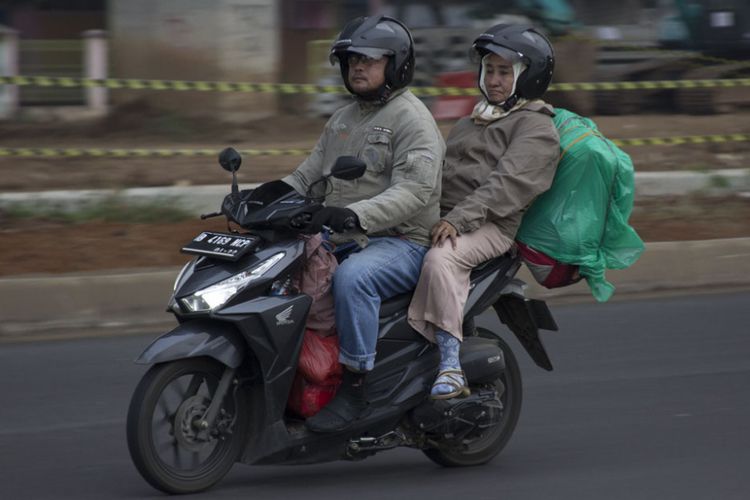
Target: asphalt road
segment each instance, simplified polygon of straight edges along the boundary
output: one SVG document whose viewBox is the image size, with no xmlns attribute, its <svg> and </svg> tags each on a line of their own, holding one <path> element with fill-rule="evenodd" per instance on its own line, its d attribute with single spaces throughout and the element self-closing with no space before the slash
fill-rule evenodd
<svg viewBox="0 0 750 500">
<path fill-rule="evenodd" d="M 340 462 L 311 466 L 250 467 L 239 465 L 213 490 L 190 498 L 409 499 L 624 499 L 750 499 L 750 293 L 725 294 L 557 307 L 555 313 L 562 332 L 543 335 L 556 369 L 551 374 L 532 366 L 524 353 L 517 351 L 525 378 L 524 407 L 516 434 L 502 455 L 484 467 L 442 470 L 416 450 L 394 450 L 357 463 Z M 130 395 L 144 369 L 131 361 L 150 340 L 147 336 L 0 345 L 0 372 L 2 379 L 0 414 L 0 499 L 77 499 L 142 498 L 162 496 L 140 478 L 130 461 L 125 442 L 124 419 Z"/>
</svg>

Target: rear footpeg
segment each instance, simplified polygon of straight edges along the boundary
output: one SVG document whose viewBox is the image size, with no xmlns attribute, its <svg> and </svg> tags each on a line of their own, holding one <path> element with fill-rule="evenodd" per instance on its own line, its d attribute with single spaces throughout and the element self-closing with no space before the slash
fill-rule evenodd
<svg viewBox="0 0 750 500">
<path fill-rule="evenodd" d="M 391 449 L 408 444 L 408 440 L 405 434 L 401 431 L 397 429 L 378 437 L 363 437 L 351 439 L 347 445 L 346 454 L 348 458 L 365 458 L 361 455 L 368 455 L 383 450 Z"/>
</svg>

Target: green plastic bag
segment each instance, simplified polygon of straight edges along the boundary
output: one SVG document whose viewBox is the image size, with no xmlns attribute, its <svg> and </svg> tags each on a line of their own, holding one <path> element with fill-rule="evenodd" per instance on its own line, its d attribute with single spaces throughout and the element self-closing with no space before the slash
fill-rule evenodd
<svg viewBox="0 0 750 500">
<path fill-rule="evenodd" d="M 635 186 L 633 165 L 630 157 L 602 135 L 593 121 L 561 108 L 557 108 L 553 119 L 560 135 L 561 159 L 551 188 L 535 200 L 524 216 L 516 238 L 527 245 L 563 263 L 577 265 L 581 275 L 585 277 L 593 296 L 600 302 L 608 301 L 616 288 L 605 279 L 605 269 L 624 269 L 635 263 L 644 250 L 644 244 L 636 232 L 628 223 L 633 206 Z"/>
</svg>

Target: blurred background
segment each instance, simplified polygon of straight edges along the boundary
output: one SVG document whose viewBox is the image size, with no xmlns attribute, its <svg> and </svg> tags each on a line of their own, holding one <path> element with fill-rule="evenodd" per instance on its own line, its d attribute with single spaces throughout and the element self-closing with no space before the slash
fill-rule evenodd
<svg viewBox="0 0 750 500">
<path fill-rule="evenodd" d="M 606 82 L 735 78 L 750 75 L 746 62 L 750 47 L 750 3 L 740 0 L 625 0 L 607 4 L 593 0 L 481 0 L 477 1 L 377 0 L 7 0 L 0 2 L 4 57 L 0 62 L 4 74 L 110 78 L 340 84 L 338 71 L 328 63 L 329 43 L 346 21 L 357 16 L 381 13 L 401 18 L 413 31 L 418 56 L 414 86 L 449 85 L 474 87 L 474 70 L 466 56 L 472 40 L 486 27 L 501 22 L 531 23 L 546 32 L 554 41 L 558 60 L 554 82 Z M 325 94 L 312 96 L 206 92 L 188 97 L 172 92 L 137 91 L 130 89 L 108 93 L 107 105 L 116 106 L 137 99 L 183 113 L 239 122 L 280 113 L 330 115 L 347 97 Z M 694 114 L 731 111 L 731 106 L 746 105 L 747 87 L 727 89 L 620 90 L 553 93 L 549 98 L 582 114 L 624 114 L 659 111 Z M 19 111 L 41 106 L 81 106 L 87 102 L 82 88 L 20 87 Z M 454 111 L 444 111 L 448 119 Z"/>
<path fill-rule="evenodd" d="M 178 250 L 202 231 L 227 231 L 220 217 L 201 221 L 196 214 L 217 211 L 232 178 L 216 164 L 219 151 L 231 145 L 244 154 L 238 177 L 242 187 L 282 177 L 296 167 L 316 142 L 330 113 L 350 100 L 328 58 L 330 43 L 345 22 L 356 16 L 383 13 L 400 18 L 411 28 L 416 42 L 415 91 L 426 86 L 475 88 L 476 71 L 466 56 L 472 40 L 489 26 L 502 21 L 531 23 L 551 36 L 558 60 L 548 102 L 594 119 L 602 134 L 618 142 L 635 164 L 636 197 L 630 222 L 646 243 L 646 251 L 634 266 L 606 274 L 617 290 L 610 304 L 596 304 L 584 283 L 546 291 L 521 270 L 532 297 L 550 301 L 561 332 L 543 336 L 556 368 L 552 376 L 535 368 L 519 349 L 526 387 L 521 425 L 504 457 L 486 467 L 439 472 L 411 449 L 366 462 L 252 471 L 239 467 L 215 491 L 195 498 L 287 498 L 304 491 L 304 498 L 350 498 L 353 487 L 365 498 L 499 498 L 499 491 L 520 498 L 748 499 L 748 423 L 750 225 L 750 0 L 483 0 L 479 1 L 311 0 L 0 0 L 0 373 L 3 381 L 0 498 L 147 498 L 154 493 L 132 468 L 124 440 L 125 408 L 143 367 L 131 363 L 152 336 L 174 327 L 174 318 L 164 310 L 180 266 L 189 258 Z M 477 97 L 422 94 L 445 136 Z M 330 91 L 282 84 L 332 85 Z M 563 87 L 565 83 L 598 82 L 596 86 Z M 566 307 L 563 301 L 590 302 Z M 665 80 L 674 86 L 644 83 Z M 272 86 L 230 85 L 239 82 Z"/>
<path fill-rule="evenodd" d="M 750 236 L 750 177 L 747 158 L 750 151 L 750 3 L 745 0 L 490 0 L 468 1 L 398 0 L 5 0 L 0 1 L 0 76 L 8 78 L 0 86 L 0 239 L 23 238 L 30 221 L 61 233 L 68 246 L 64 253 L 53 243 L 37 255 L 6 244 L 0 245 L 0 275 L 179 263 L 180 254 L 163 242 L 142 263 L 131 251 L 108 258 L 67 259 L 70 248 L 105 256 L 107 245 L 142 248 L 149 231 L 142 224 L 164 222 L 165 209 L 186 227 L 173 238 L 189 238 L 198 223 L 165 198 L 155 203 L 152 212 L 129 210 L 130 200 L 116 200 L 72 216 L 68 205 L 12 204 L 7 200 L 38 200 L 33 193 L 47 191 L 224 185 L 228 178 L 215 166 L 215 154 L 228 145 L 247 151 L 239 181 L 249 183 L 276 179 L 294 168 L 315 143 L 328 116 L 351 99 L 341 86 L 339 70 L 328 62 L 330 43 L 345 22 L 357 16 L 384 13 L 405 21 L 415 38 L 417 64 L 413 87 L 476 87 L 476 70 L 466 57 L 472 40 L 487 27 L 500 22 L 530 23 L 550 35 L 558 57 L 552 89 L 544 98 L 553 104 L 593 118 L 608 138 L 627 141 L 621 146 L 633 158 L 637 175 L 667 172 L 701 179 L 685 188 L 665 189 L 667 177 L 652 177 L 651 190 L 639 189 L 632 221 L 646 241 Z M 477 97 L 420 94 L 447 135 L 456 119 L 469 113 Z M 275 87 L 246 92 L 214 85 L 196 89 L 195 81 L 330 85 L 330 90 Z M 126 223 L 113 238 L 78 242 L 75 231 L 91 234 L 91 225 L 105 219 L 108 229 Z M 565 89 L 563 83 L 599 82 L 596 87 Z M 652 81 L 675 82 L 674 88 L 644 85 Z M 83 79 L 106 80 L 108 85 L 82 85 Z M 708 86 L 689 83 L 709 79 L 723 80 Z"/>
</svg>

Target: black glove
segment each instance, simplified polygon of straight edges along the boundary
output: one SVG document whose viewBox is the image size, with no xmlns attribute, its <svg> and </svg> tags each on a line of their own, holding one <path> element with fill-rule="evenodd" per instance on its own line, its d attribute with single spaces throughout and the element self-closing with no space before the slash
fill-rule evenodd
<svg viewBox="0 0 750 500">
<path fill-rule="evenodd" d="M 347 208 L 333 207 L 324 207 L 316 213 L 313 217 L 311 225 L 316 231 L 320 231 L 323 226 L 327 226 L 336 232 L 341 233 L 353 230 L 359 227 L 359 219 L 355 212 Z"/>
</svg>

